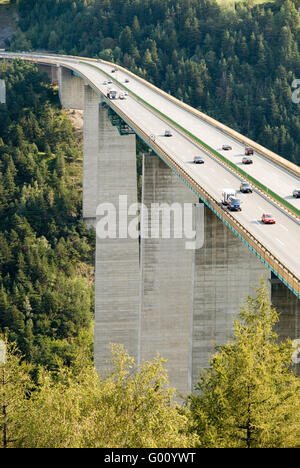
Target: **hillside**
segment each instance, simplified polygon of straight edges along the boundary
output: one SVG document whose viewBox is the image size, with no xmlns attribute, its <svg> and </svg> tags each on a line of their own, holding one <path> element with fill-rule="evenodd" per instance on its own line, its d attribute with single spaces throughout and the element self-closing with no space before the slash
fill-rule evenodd
<svg viewBox="0 0 300 468">
<path fill-rule="evenodd" d="M 300 24 L 298 12 L 299 0 L 277 0 L 260 4 L 253 2 L 238 2 L 233 9 L 222 8 L 215 0 L 139 0 L 105 0 L 48 0 L 42 4 L 37 0 L 19 0 L 20 27 L 22 31 L 11 42 L 11 50 L 45 49 L 53 52 L 96 57 L 119 63 L 170 93 L 255 140 L 293 162 L 300 164 L 300 127 L 299 106 L 292 102 L 292 81 L 300 76 Z"/>
<path fill-rule="evenodd" d="M 9 0 L 0 0 L 0 48 L 5 48 L 5 41 L 11 39 L 16 27 L 16 23 L 18 18 L 15 5 L 10 4 Z"/>
</svg>

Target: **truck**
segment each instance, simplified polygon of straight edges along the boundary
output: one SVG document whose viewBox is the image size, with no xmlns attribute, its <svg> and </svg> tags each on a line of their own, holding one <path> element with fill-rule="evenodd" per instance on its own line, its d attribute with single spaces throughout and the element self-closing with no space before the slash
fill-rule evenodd
<svg viewBox="0 0 300 468">
<path fill-rule="evenodd" d="M 236 195 L 236 190 L 231 188 L 227 188 L 229 189 L 223 189 L 222 194 L 222 204 L 224 205 L 228 205 L 228 199 L 230 196 L 235 197 Z"/>
<path fill-rule="evenodd" d="M 107 96 L 110 99 L 116 99 L 117 97 L 117 91 L 114 89 L 110 89 L 109 91 L 108 89 Z"/>
</svg>

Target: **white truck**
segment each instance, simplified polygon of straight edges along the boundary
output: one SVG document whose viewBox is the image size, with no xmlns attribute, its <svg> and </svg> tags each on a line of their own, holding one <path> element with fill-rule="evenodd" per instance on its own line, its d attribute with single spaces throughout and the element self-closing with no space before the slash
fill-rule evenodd
<svg viewBox="0 0 300 468">
<path fill-rule="evenodd" d="M 109 91 L 108 89 L 107 96 L 110 99 L 116 99 L 117 97 L 117 91 L 114 89 L 110 89 Z"/>
<path fill-rule="evenodd" d="M 222 194 L 222 204 L 224 205 L 228 205 L 228 198 L 231 197 L 235 197 L 236 195 L 236 190 L 234 189 L 230 189 L 230 188 L 228 189 L 223 189 Z"/>
</svg>

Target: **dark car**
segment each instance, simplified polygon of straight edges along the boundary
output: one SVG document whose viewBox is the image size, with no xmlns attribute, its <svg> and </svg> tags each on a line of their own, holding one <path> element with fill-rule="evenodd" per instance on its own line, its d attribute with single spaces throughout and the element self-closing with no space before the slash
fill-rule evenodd
<svg viewBox="0 0 300 468">
<path fill-rule="evenodd" d="M 246 147 L 245 150 L 245 155 L 253 155 L 254 153 L 254 149 L 250 147 Z"/>
<path fill-rule="evenodd" d="M 200 156 L 195 156 L 194 159 L 194 163 L 197 164 L 204 164 L 204 159 Z"/>
<path fill-rule="evenodd" d="M 242 182 L 240 186 L 240 191 L 243 193 L 252 193 L 253 189 L 251 185 L 249 183 L 243 182 Z"/>
<path fill-rule="evenodd" d="M 225 143 L 222 147 L 223 150 L 232 150 L 232 147 L 230 145 L 226 144 Z"/>
<path fill-rule="evenodd" d="M 241 211 L 241 203 L 240 199 L 232 196 L 228 198 L 228 209 L 231 211 Z"/>
<path fill-rule="evenodd" d="M 246 156 L 242 158 L 242 163 L 245 164 L 252 164 L 253 162 L 253 161 L 250 157 L 246 157 Z"/>
<path fill-rule="evenodd" d="M 296 188 L 293 192 L 293 197 L 298 198 L 300 198 L 300 188 L 299 190 L 297 189 Z"/>
</svg>

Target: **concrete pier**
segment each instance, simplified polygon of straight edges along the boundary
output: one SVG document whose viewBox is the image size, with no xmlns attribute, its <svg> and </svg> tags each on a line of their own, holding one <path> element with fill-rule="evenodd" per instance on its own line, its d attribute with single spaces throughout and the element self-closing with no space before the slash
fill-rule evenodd
<svg viewBox="0 0 300 468">
<path fill-rule="evenodd" d="M 279 322 L 277 323 L 276 330 L 280 339 L 284 340 L 290 338 L 291 340 L 300 339 L 300 301 L 279 279 L 272 275 L 271 284 L 271 298 L 273 306 L 275 307 L 280 316 Z M 295 367 L 297 374 L 300 375 L 300 362 Z"/>
<path fill-rule="evenodd" d="M 96 220 L 97 196 L 97 184 L 99 144 L 99 113 L 100 97 L 90 86 L 86 85 L 84 87 L 84 110 L 83 143 L 83 218 L 86 223 L 95 226 Z M 100 165 L 98 170 L 101 170 Z"/>
<path fill-rule="evenodd" d="M 100 210 L 100 204 L 107 203 L 116 208 L 116 238 L 109 238 L 101 239 L 97 234 L 96 247 L 95 302 L 95 332 L 94 353 L 96 369 L 102 374 L 109 368 L 110 348 L 110 343 L 122 343 L 129 354 L 137 360 L 138 354 L 138 315 L 139 293 L 139 240 L 127 237 L 127 231 L 123 232 L 122 216 L 127 216 L 123 209 L 119 213 L 119 202 L 127 196 L 128 207 L 137 201 L 136 150 L 136 135 L 120 135 L 117 128 L 112 126 L 105 107 L 99 106 L 99 148 L 97 178 L 97 208 L 98 212 L 97 223 L 101 221 Z"/>
<path fill-rule="evenodd" d="M 5 82 L 4 80 L 0 80 L 0 104 L 6 104 L 6 87 Z"/>
<path fill-rule="evenodd" d="M 58 70 L 59 95 L 61 104 L 63 108 L 70 109 L 75 109 L 84 110 L 84 81 L 80 78 L 74 75 L 71 70 L 60 66 Z"/>
<path fill-rule="evenodd" d="M 155 238 L 141 239 L 141 293 L 140 316 L 140 339 L 139 361 L 153 360 L 157 353 L 167 360 L 166 365 L 171 385 L 176 387 L 179 392 L 185 394 L 190 391 L 191 383 L 191 350 L 193 291 L 194 251 L 185 249 L 185 239 L 173 239 L 174 228 L 171 229 L 171 239 Z M 148 220 L 150 225 L 150 208 L 152 203 L 190 203 L 194 204 L 198 202 L 197 198 L 169 167 L 154 154 L 145 154 L 143 164 L 143 203 L 149 209 L 146 214 L 142 211 L 142 223 Z"/>
<path fill-rule="evenodd" d="M 208 367 L 210 358 L 215 351 L 215 345 L 223 345 L 232 337 L 233 325 L 233 320 L 237 315 L 241 306 L 249 295 L 253 296 L 260 283 L 260 277 L 264 278 L 267 285 L 269 285 L 270 272 L 254 253 L 249 250 L 246 245 L 206 206 L 204 219 L 205 227 L 204 243 L 203 248 L 195 251 L 194 294 L 193 309 L 192 365 L 193 385 L 197 382 L 200 370 Z"/>
</svg>

